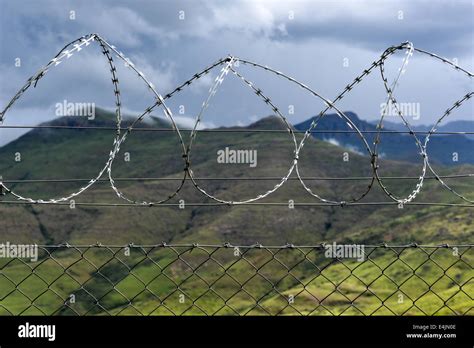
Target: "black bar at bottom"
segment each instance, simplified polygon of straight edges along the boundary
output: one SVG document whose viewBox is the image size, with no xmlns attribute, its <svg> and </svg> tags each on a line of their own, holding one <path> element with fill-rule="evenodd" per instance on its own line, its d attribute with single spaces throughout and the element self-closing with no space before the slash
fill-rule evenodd
<svg viewBox="0 0 474 348">
<path fill-rule="evenodd" d="M 289 344 L 293 347 L 304 344 L 335 345 L 376 345 L 380 346 L 395 345 L 450 345 L 451 347 L 461 345 L 471 346 L 474 341 L 473 327 L 474 322 L 473 317 L 456 317 L 450 316 L 428 317 L 270 317 L 157 317 L 0 317 L 0 347 L 27 346 L 31 344 L 72 346 L 77 345 L 131 345 L 135 347 L 148 344 L 156 346 L 197 345 L 242 345 Z M 19 337 L 19 335 L 35 336 L 42 333 L 44 337 Z M 52 340 L 52 328 L 42 325 L 54 325 L 54 340 Z"/>
</svg>

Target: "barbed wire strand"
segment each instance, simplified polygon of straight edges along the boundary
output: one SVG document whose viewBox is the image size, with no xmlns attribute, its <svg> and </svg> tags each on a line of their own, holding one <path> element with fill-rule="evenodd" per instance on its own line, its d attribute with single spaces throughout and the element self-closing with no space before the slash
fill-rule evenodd
<svg viewBox="0 0 474 348">
<path fill-rule="evenodd" d="M 4 183 L 26 184 L 29 183 L 60 183 L 88 181 L 91 179 L 79 178 L 71 178 L 69 179 L 30 179 L 8 180 L 3 180 Z M 261 177 L 256 176 L 252 177 L 195 177 L 196 180 L 221 181 L 229 180 L 230 181 L 276 180 L 280 180 L 280 177 Z M 182 178 L 164 177 L 123 177 L 119 178 L 115 178 L 114 181 L 178 181 Z M 365 176 L 343 177 L 325 177 L 301 177 L 305 180 L 332 181 L 341 181 L 364 180 L 372 178 Z M 383 180 L 415 180 L 419 178 L 418 176 L 384 176 Z M 444 175 L 439 177 L 449 179 L 462 178 L 469 178 L 474 177 L 474 173 L 464 174 Z M 424 180 L 437 180 L 437 176 L 427 176 Z M 109 182 L 109 179 L 100 179 L 96 182 Z M 289 177 L 288 180 L 300 180 L 296 177 Z"/>
<path fill-rule="evenodd" d="M 0 125 L 0 129 L 56 129 L 79 130 L 93 130 L 116 131 L 117 127 L 95 126 L 71 126 L 49 125 Z M 240 129 L 236 128 L 236 129 L 229 128 L 227 129 L 199 129 L 199 132 L 204 133 L 288 133 L 288 131 L 281 129 L 250 129 L 246 128 Z M 414 131 L 415 134 L 426 135 L 430 134 L 435 135 L 474 135 L 474 131 L 449 131 L 441 132 L 419 131 Z M 359 130 L 363 134 L 375 134 L 379 133 L 386 134 L 413 134 L 409 131 L 395 130 L 384 130 L 380 131 L 376 130 Z M 134 128 L 133 132 L 174 132 L 174 130 L 169 128 L 163 128 L 145 127 L 143 128 Z M 313 130 L 309 133 L 316 134 L 320 133 L 323 134 L 329 133 L 354 134 L 358 131 L 350 130 L 335 130 L 330 129 L 326 130 Z M 298 134 L 303 134 L 307 131 L 293 129 L 293 132 Z M 192 132 L 194 129 L 180 129 L 181 133 L 186 132 Z M 120 131 L 128 131 L 127 127 L 123 128 L 120 128 Z"/>
</svg>

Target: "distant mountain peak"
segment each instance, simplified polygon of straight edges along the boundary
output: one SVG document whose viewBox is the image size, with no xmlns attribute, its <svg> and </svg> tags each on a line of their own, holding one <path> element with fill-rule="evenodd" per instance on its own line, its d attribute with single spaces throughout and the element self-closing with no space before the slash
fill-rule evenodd
<svg viewBox="0 0 474 348">
<path fill-rule="evenodd" d="M 357 114 L 351 111 L 342 111 L 343 114 L 352 121 L 360 121 L 360 119 Z M 333 113 L 325 113 L 322 118 L 334 118 L 332 117 L 338 118 L 342 120 L 342 119 L 337 113 L 331 112 Z M 319 118 L 319 114 L 310 118 L 310 120 L 313 120 Z"/>
<path fill-rule="evenodd" d="M 65 126 L 72 127 L 91 126 L 112 127 L 116 127 L 117 123 L 115 112 L 99 108 L 96 108 L 94 117 L 69 115 L 71 116 L 61 116 L 49 121 L 39 124 L 42 126 Z M 171 128 L 171 124 L 168 120 L 151 115 L 144 118 L 133 127 L 138 128 L 147 128 L 151 127 L 164 128 Z M 126 128 L 133 122 L 136 120 L 137 116 L 122 114 L 122 120 L 121 127 Z"/>
<path fill-rule="evenodd" d="M 430 140 L 429 154 L 432 163 L 441 163 L 445 165 L 454 165 L 462 163 L 474 163 L 474 155 L 471 150 L 474 146 L 474 142 L 470 138 L 463 135 L 455 135 L 445 136 L 433 136 Z M 350 130 L 345 119 L 333 113 L 327 114 L 319 120 L 317 125 L 314 130 L 319 131 L 327 131 L 323 133 L 313 133 L 312 136 L 317 139 L 325 141 L 330 141 L 344 147 L 353 148 L 361 152 L 366 151 L 358 135 L 350 132 L 346 133 L 330 132 L 333 131 Z M 416 146 L 414 138 L 406 134 L 396 134 L 382 135 L 382 139 L 379 148 L 380 153 L 384 153 L 388 159 L 416 162 L 420 160 L 419 151 Z M 346 111 L 344 113 L 363 134 L 369 146 L 373 144 L 375 139 L 378 122 L 371 121 L 371 122 L 360 119 L 354 112 Z M 439 131 L 468 130 L 473 128 L 474 121 L 461 121 L 453 124 L 449 123 L 438 128 Z M 407 131 L 404 125 L 395 123 L 390 121 L 384 121 L 384 130 Z M 313 121 L 319 117 L 316 115 L 303 122 L 296 124 L 295 128 L 301 131 L 305 131 L 309 129 Z M 451 154 L 455 152 L 460 153 L 459 162 L 453 162 Z M 423 129 L 424 126 L 419 127 L 413 126 L 414 131 L 425 131 L 430 129 Z"/>
<path fill-rule="evenodd" d="M 288 127 L 287 126 L 283 120 L 279 116 L 271 115 L 262 118 L 246 127 L 244 128 L 255 129 L 285 129 Z"/>
</svg>

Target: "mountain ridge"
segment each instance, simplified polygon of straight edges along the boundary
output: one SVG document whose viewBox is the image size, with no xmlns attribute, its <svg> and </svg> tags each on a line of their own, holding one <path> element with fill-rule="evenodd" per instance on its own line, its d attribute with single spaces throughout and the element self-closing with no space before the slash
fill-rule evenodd
<svg viewBox="0 0 474 348">
<path fill-rule="evenodd" d="M 427 151 L 431 162 L 435 164 L 451 165 L 466 164 L 474 164 L 474 141 L 463 135 L 438 135 L 435 133 L 430 138 Z M 414 163 L 419 163 L 420 159 L 420 150 L 412 136 L 407 134 L 389 134 L 385 133 L 381 135 L 381 141 L 378 147 L 378 152 L 388 159 L 406 161 Z M 349 130 L 346 122 L 336 114 L 327 114 L 319 120 L 315 131 L 324 130 L 329 132 L 324 134 L 318 133 L 313 133 L 312 136 L 317 139 L 327 141 L 331 140 L 342 146 L 353 148 L 361 152 L 366 151 L 357 134 L 341 133 L 331 133 L 331 131 Z M 362 135 L 366 138 L 368 144 L 372 147 L 376 137 L 377 125 L 370 122 L 362 120 L 354 112 L 344 112 L 360 131 L 370 131 Z M 304 131 L 310 127 L 312 121 L 318 118 L 315 116 L 307 120 L 299 123 L 294 126 L 297 130 Z M 389 122 L 384 128 L 385 131 L 395 130 L 408 131 L 400 126 L 397 130 L 389 128 L 393 123 Z M 418 136 L 419 140 L 423 143 L 425 136 Z M 452 161 L 455 153 L 457 161 Z"/>
<path fill-rule="evenodd" d="M 459 209 L 457 215 L 460 219 L 447 223 L 451 230 L 445 231 L 441 215 L 437 215 L 441 208 L 409 207 L 402 211 L 391 206 L 313 207 L 298 207 L 292 210 L 285 206 L 187 207 L 181 210 L 175 207 L 123 207 L 117 208 L 53 206 L 49 205 L 17 206 L 0 205 L 2 212 L 2 234 L 6 240 L 44 243 L 46 238 L 54 243 L 71 242 L 93 243 L 99 240 L 121 243 L 132 242 L 153 243 L 157 241 L 178 242 L 199 241 L 245 243 L 312 243 L 323 240 L 350 240 L 377 242 L 384 240 L 403 242 L 421 241 L 426 242 L 437 236 L 436 242 L 467 239 L 472 213 L 467 209 Z M 249 180 L 215 181 L 197 179 L 198 184 L 209 193 L 220 198 L 232 200 L 248 199 L 273 188 L 287 172 L 292 162 L 294 146 L 287 132 L 266 133 L 198 132 L 190 155 L 191 167 L 196 178 L 227 177 L 244 178 Z M 107 160 L 116 131 L 35 129 L 0 149 L 0 172 L 5 182 L 9 180 L 82 178 L 86 181 L 96 176 Z M 165 198 L 178 188 L 183 176 L 184 164 L 179 145 L 174 132 L 132 132 L 123 144 L 112 166 L 113 178 L 127 178 L 160 177 L 168 180 L 115 181 L 118 189 L 131 199 L 159 200 Z M 369 156 L 352 153 L 348 162 L 343 162 L 344 148 L 310 138 L 300 153 L 299 171 L 302 177 L 370 177 L 372 173 Z M 348 200 L 361 194 L 370 180 L 352 181 L 304 181 L 313 191 L 328 199 Z M 85 182 L 44 183 L 7 183 L 15 191 L 34 198 L 60 197 L 79 189 Z M 258 165 L 255 169 L 244 165 L 223 165 L 216 162 L 216 151 L 227 146 L 240 149 L 251 148 L 258 149 Z M 320 202 L 304 190 L 293 172 L 292 178 L 263 202 L 287 202 L 291 199 L 298 203 Z M 74 200 L 78 202 L 96 202 L 125 203 L 113 192 L 105 174 L 102 179 Z M 433 180 L 426 180 L 417 201 L 459 202 L 459 200 Z M 380 173 L 385 176 L 420 176 L 420 164 L 385 160 Z M 187 180 L 178 195 L 168 202 L 177 203 L 181 198 L 188 202 L 214 202 L 204 196 Z M 395 194 L 404 195 L 410 193 L 418 180 L 385 182 Z M 364 201 L 388 201 L 376 184 Z M 441 170 L 443 174 L 472 172 L 472 166 L 465 165 Z M 278 118 L 271 117 L 256 125 L 260 127 L 276 126 L 286 129 Z M 456 189 L 464 193 L 472 192 L 468 182 L 461 180 L 454 183 Z M 430 217 L 423 226 L 414 223 L 424 216 Z M 21 153 L 22 161 L 14 162 L 15 153 Z M 114 114 L 102 115 L 114 123 Z M 385 234 L 388 226 L 398 234 Z M 276 178 L 256 181 L 258 177 Z M 0 200 L 12 200 L 8 194 Z"/>
</svg>

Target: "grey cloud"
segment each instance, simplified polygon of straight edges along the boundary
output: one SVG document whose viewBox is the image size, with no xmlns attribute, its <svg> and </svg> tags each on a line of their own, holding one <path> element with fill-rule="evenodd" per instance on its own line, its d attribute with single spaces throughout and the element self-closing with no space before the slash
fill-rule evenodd
<svg viewBox="0 0 474 348">
<path fill-rule="evenodd" d="M 161 93 L 166 93 L 176 84 L 190 77 L 197 71 L 229 53 L 258 61 L 286 72 L 314 87 L 328 98 L 332 98 L 388 46 L 407 40 L 422 48 L 430 50 L 450 58 L 459 57 L 462 64 L 472 70 L 472 5 L 470 1 L 449 2 L 436 0 L 429 1 L 324 1 L 240 1 L 231 3 L 222 1 L 102 1 L 88 2 L 66 1 L 26 1 L 19 2 L 0 0 L 2 8 L 0 27 L 1 32 L 0 73 L 2 80 L 0 91 L 1 108 L 30 75 L 47 62 L 66 43 L 89 32 L 97 32 L 119 48 L 143 70 Z M 108 71 L 102 68 L 100 54 L 91 53 L 78 58 L 77 63 L 58 72 L 57 79 L 41 85 L 37 95 L 53 95 L 56 87 L 70 94 L 76 93 L 78 99 L 88 98 L 90 91 L 99 99 L 109 100 L 110 90 Z M 205 123 L 230 124 L 243 117 L 264 116 L 270 112 L 255 98 L 240 92 L 239 87 L 228 88 L 229 95 L 246 97 L 237 103 L 229 104 L 225 97 L 215 99 L 213 111 L 206 114 Z M 379 80 L 363 86 L 347 99 L 343 107 L 357 111 L 364 117 L 372 117 L 377 111 L 378 100 L 384 96 Z M 301 121 L 320 110 L 287 86 L 274 87 L 263 74 L 259 82 L 264 90 L 276 100 L 286 97 L 300 104 L 298 118 L 291 121 Z M 441 69 L 430 62 L 421 67 L 437 73 L 437 81 L 445 81 L 441 95 L 449 100 L 472 88 L 472 83 Z M 141 97 L 143 85 L 136 79 L 120 71 L 122 87 L 128 91 L 124 106 L 130 110 L 142 110 L 145 102 Z M 186 95 L 186 103 L 200 105 L 210 83 L 208 77 L 195 92 Z M 410 84 L 414 94 L 419 93 L 421 80 L 427 74 L 413 69 L 408 71 Z M 434 98 L 426 114 L 434 114 L 446 107 L 442 98 Z M 46 109 L 50 105 L 39 97 L 22 106 L 26 108 L 42 107 Z M 87 82 L 91 89 L 75 88 L 63 77 L 68 76 L 73 80 Z M 13 69 L 13 58 L 22 56 L 23 64 L 21 69 Z M 342 70 L 343 57 L 351 57 L 351 67 Z M 69 21 L 68 16 L 70 10 L 76 10 L 76 21 Z M 400 21 L 396 18 L 398 10 L 404 10 L 404 20 Z M 180 10 L 185 11 L 185 21 L 178 20 Z M 90 59 L 87 73 L 83 70 L 87 59 Z M 289 19 L 289 11 L 294 11 L 294 20 Z"/>
</svg>

